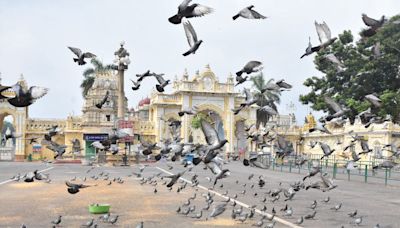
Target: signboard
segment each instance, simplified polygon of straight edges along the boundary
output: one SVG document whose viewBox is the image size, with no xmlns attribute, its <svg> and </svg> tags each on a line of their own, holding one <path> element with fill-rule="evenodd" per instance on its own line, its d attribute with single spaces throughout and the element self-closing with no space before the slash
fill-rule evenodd
<svg viewBox="0 0 400 228">
<path fill-rule="evenodd" d="M 133 123 L 132 121 L 120 120 L 118 122 L 118 129 L 124 129 L 128 130 L 125 132 L 129 132 L 129 134 L 132 134 L 133 130 Z M 123 143 L 132 142 L 134 141 L 134 137 L 132 136 L 127 136 L 125 137 L 120 139 L 119 142 Z"/>
<path fill-rule="evenodd" d="M 83 137 L 85 141 L 100 141 L 108 139 L 108 134 L 84 134 Z"/>
<path fill-rule="evenodd" d="M 35 153 L 40 153 L 42 150 L 42 145 L 40 144 L 33 144 L 32 147 L 32 151 Z"/>
</svg>

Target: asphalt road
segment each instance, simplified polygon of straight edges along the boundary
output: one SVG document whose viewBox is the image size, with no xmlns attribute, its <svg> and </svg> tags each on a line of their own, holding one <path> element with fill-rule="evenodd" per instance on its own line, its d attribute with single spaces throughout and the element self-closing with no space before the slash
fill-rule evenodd
<svg viewBox="0 0 400 228">
<path fill-rule="evenodd" d="M 55 165 L 46 165 L 42 163 L 0 163 L 0 227 L 20 227 L 22 223 L 30 227 L 51 227 L 50 221 L 54 220 L 58 215 L 63 215 L 61 227 L 79 227 L 94 217 L 99 227 L 135 227 L 140 221 L 144 221 L 144 227 L 245 227 L 250 227 L 262 217 L 258 212 L 254 218 L 243 223 L 231 219 L 232 201 L 224 213 L 215 219 L 205 219 L 210 212 L 205 210 L 201 219 L 196 219 L 189 217 L 207 204 L 201 194 L 213 185 L 205 178 L 212 175 L 209 170 L 203 170 L 204 165 L 200 165 L 185 173 L 183 178 L 189 180 L 196 173 L 201 184 L 197 187 L 188 186 L 182 191 L 177 194 L 177 187 L 184 185 L 183 181 L 173 186 L 173 190 L 169 191 L 159 178 L 156 186 L 145 184 L 141 185 L 139 179 L 135 176 L 129 176 L 133 171 L 138 172 L 140 166 L 122 167 L 103 166 L 95 168 L 88 173 L 89 167 L 80 165 L 65 164 Z M 295 227 L 294 223 L 299 217 L 311 212 L 310 206 L 313 200 L 318 200 L 317 213 L 314 220 L 306 220 L 301 227 L 354 227 L 350 223 L 354 220 L 346 215 L 356 209 L 363 217 L 362 227 L 372 227 L 378 223 L 383 227 L 400 227 L 400 221 L 398 214 L 400 207 L 400 187 L 365 183 L 355 181 L 337 180 L 338 187 L 330 192 L 323 192 L 313 189 L 299 191 L 291 201 L 284 202 L 283 196 L 273 204 L 270 197 L 264 193 L 271 189 L 286 187 L 290 184 L 301 179 L 304 174 L 288 173 L 249 167 L 245 167 L 238 162 L 232 162 L 223 166 L 231 171 L 230 176 L 219 181 L 213 190 L 215 205 L 220 204 L 225 198 L 218 196 L 228 190 L 228 196 L 238 195 L 236 209 L 240 206 L 257 205 L 256 209 L 261 209 L 265 205 L 269 214 L 274 207 L 277 212 L 276 217 L 277 222 L 275 227 Z M 115 226 L 97 221 L 98 215 L 93 215 L 88 212 L 88 205 L 94 203 L 111 203 L 111 216 L 120 215 L 119 219 Z M 19 173 L 23 174 L 36 169 L 43 170 L 50 175 L 52 180 L 49 184 L 42 181 L 36 181 L 32 183 L 9 181 L 9 178 Z M 143 177 L 149 177 L 161 172 L 161 176 L 184 170 L 181 165 L 170 163 L 174 168 L 170 170 L 166 163 L 159 162 L 150 164 L 143 170 Z M 92 184 L 98 186 L 83 189 L 78 193 L 74 195 L 69 194 L 64 182 L 76 176 L 78 183 Z M 195 193 L 197 197 L 190 205 L 196 205 L 195 212 L 185 216 L 174 211 Z M 90 176 L 97 175 L 102 172 L 108 172 L 111 179 L 120 176 L 124 181 L 123 185 L 113 182 L 110 186 L 106 180 L 93 180 Z M 286 204 L 293 208 L 293 215 L 286 218 L 280 210 Z M 263 175 L 267 183 L 261 190 L 257 185 L 259 175 Z M 342 208 L 336 212 L 330 208 L 342 202 Z M 320 201 L 328 196 L 332 199 L 327 204 Z M 250 181 L 248 177 L 252 172 L 254 176 Z M 260 201 L 266 196 L 266 204 Z M 86 182 L 81 181 L 83 177 L 87 178 Z M 242 190 L 246 190 L 246 194 L 241 194 Z M 316 176 L 311 180 L 319 180 Z M 250 211 L 244 207 L 245 213 Z M 255 188 L 250 188 L 253 183 Z M 153 193 L 156 188 L 158 193 Z"/>
</svg>

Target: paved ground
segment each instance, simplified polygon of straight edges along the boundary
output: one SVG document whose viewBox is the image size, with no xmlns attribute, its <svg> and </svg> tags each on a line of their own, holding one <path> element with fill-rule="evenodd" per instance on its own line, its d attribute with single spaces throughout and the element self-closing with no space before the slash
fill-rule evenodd
<svg viewBox="0 0 400 228">
<path fill-rule="evenodd" d="M 91 219 L 99 217 L 88 213 L 87 205 L 94 203 L 108 203 L 112 205 L 111 211 L 112 215 L 120 215 L 120 219 L 115 226 L 97 221 L 100 227 L 135 227 L 140 221 L 144 221 L 145 227 L 175 227 L 179 228 L 194 227 L 249 227 L 261 217 L 258 213 L 254 219 L 242 223 L 231 219 L 232 206 L 228 206 L 227 211 L 216 219 L 194 219 L 174 212 L 188 198 L 197 192 L 197 197 L 193 203 L 197 207 L 195 213 L 206 204 L 200 195 L 211 185 L 205 177 L 210 175 L 210 171 L 206 170 L 200 165 L 185 174 L 184 178 L 189 180 L 194 173 L 199 174 L 200 186 L 196 188 L 187 187 L 178 194 L 175 190 L 184 183 L 177 183 L 171 192 L 159 181 L 157 187 L 148 184 L 140 185 L 140 181 L 135 176 L 127 177 L 133 171 L 138 172 L 138 166 L 134 165 L 130 167 L 97 167 L 88 173 L 89 167 L 78 165 L 47 165 L 40 163 L 0 163 L 0 227 L 20 227 L 23 222 L 28 227 L 50 227 L 50 221 L 55 219 L 59 215 L 63 215 L 62 227 L 78 227 Z M 224 166 L 231 170 L 231 176 L 220 181 L 215 189 L 215 204 L 221 203 L 223 199 L 217 195 L 228 191 L 229 197 L 238 193 L 238 204 L 249 205 L 256 204 L 258 209 L 267 206 L 267 212 L 271 213 L 273 206 L 277 212 L 278 220 L 286 224 L 277 223 L 275 227 L 294 227 L 293 223 L 301 216 L 312 211 L 309 207 L 314 199 L 318 201 L 316 220 L 306 220 L 301 227 L 350 227 L 353 220 L 346 215 L 357 208 L 359 215 L 364 215 L 363 227 L 373 227 L 377 222 L 383 227 L 400 227 L 400 220 L 398 216 L 400 205 L 400 186 L 386 186 L 379 184 L 367 184 L 355 181 L 337 180 L 339 187 L 328 193 L 312 190 L 298 192 L 292 201 L 284 202 L 283 197 L 275 203 L 270 202 L 268 195 L 266 204 L 261 202 L 267 190 L 279 187 L 279 182 L 284 187 L 302 178 L 303 174 L 290 173 L 246 167 L 238 163 L 231 163 Z M 18 173 L 25 173 L 34 169 L 43 170 L 50 175 L 52 182 L 49 184 L 42 182 L 27 183 L 10 181 L 8 179 Z M 87 177 L 86 183 L 98 185 L 95 187 L 87 188 L 74 195 L 68 194 L 64 182 L 76 176 L 80 178 Z M 175 173 L 184 168 L 176 165 L 170 171 L 165 163 L 154 163 L 145 168 L 143 176 L 147 177 L 159 173 L 170 172 Z M 111 177 L 120 177 L 125 180 L 123 184 L 114 183 L 108 187 L 106 180 L 92 180 L 89 176 L 96 175 L 103 171 L 109 172 Z M 284 218 L 279 210 L 286 203 L 294 209 L 293 217 Z M 263 175 L 268 182 L 262 190 L 257 187 L 251 188 L 252 183 L 256 186 L 258 175 Z M 343 203 L 342 207 L 337 213 L 329 209 L 339 203 Z M 320 201 L 328 196 L 332 199 L 326 204 Z M 250 173 L 254 173 L 255 177 L 251 180 L 247 180 Z M 247 189 L 245 195 L 239 194 L 243 189 Z M 153 192 L 156 187 L 158 191 L 155 195 Z M 223 188 L 218 187 L 223 183 Z M 258 195 L 254 196 L 255 191 Z M 205 215 L 210 213 L 206 211 Z"/>
</svg>

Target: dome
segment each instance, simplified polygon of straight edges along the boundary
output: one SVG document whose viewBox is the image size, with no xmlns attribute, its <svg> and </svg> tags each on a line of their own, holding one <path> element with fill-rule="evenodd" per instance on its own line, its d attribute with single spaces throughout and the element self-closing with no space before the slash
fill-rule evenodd
<svg viewBox="0 0 400 228">
<path fill-rule="evenodd" d="M 147 97 L 145 98 L 138 102 L 140 103 L 138 104 L 139 106 L 148 105 L 150 104 L 150 98 Z"/>
</svg>

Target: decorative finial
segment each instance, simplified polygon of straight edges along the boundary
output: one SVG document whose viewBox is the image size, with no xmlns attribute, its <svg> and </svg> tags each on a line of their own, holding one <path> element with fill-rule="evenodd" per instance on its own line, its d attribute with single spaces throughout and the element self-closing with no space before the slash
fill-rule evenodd
<svg viewBox="0 0 400 228">
<path fill-rule="evenodd" d="M 22 73 L 20 75 L 20 79 L 18 80 L 23 81 L 24 79 L 24 77 Z"/>
<path fill-rule="evenodd" d="M 121 48 L 122 47 L 125 45 L 125 41 L 121 41 L 120 44 Z"/>
<path fill-rule="evenodd" d="M 209 63 L 208 65 L 207 63 L 206 68 L 206 69 L 211 70 Z"/>
</svg>

